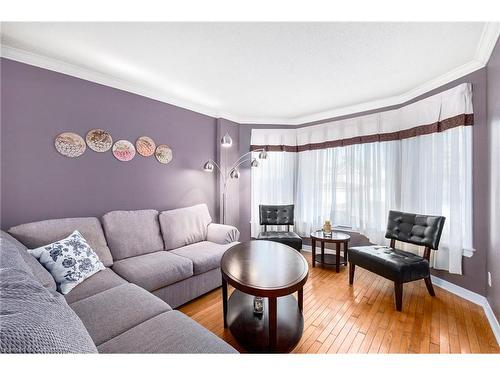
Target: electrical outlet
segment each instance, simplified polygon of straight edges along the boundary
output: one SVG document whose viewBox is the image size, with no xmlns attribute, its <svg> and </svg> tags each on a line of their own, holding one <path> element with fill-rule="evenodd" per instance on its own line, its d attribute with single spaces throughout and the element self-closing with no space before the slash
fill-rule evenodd
<svg viewBox="0 0 500 375">
<path fill-rule="evenodd" d="M 491 272 L 489 272 L 487 273 L 488 277 L 488 284 L 490 288 L 492 285 L 492 279 Z"/>
</svg>

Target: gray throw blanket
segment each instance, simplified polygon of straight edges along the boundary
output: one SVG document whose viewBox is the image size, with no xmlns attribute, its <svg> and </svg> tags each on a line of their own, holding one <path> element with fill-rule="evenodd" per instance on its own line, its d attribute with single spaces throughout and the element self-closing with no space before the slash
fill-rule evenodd
<svg viewBox="0 0 500 375">
<path fill-rule="evenodd" d="M 97 350 L 82 322 L 66 302 L 63 296 L 55 291 L 44 288 L 33 276 L 28 267 L 15 247 L 11 243 L 2 239 L 0 243 L 0 353 L 97 353 Z"/>
</svg>

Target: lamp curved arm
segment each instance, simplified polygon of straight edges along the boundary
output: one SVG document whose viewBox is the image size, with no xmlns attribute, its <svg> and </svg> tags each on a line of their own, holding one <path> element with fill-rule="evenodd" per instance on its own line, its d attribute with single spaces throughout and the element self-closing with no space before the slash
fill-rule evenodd
<svg viewBox="0 0 500 375">
<path fill-rule="evenodd" d="M 227 183 L 227 177 L 222 170 L 218 164 L 212 159 L 208 159 L 208 161 L 212 163 L 217 169 L 218 170 L 223 182 L 224 183 L 224 189 Z"/>
<path fill-rule="evenodd" d="M 242 160 L 242 159 L 247 156 L 252 154 L 254 152 L 261 152 L 266 150 L 263 148 L 259 149 L 258 149 L 250 151 L 240 156 L 235 162 L 229 169 L 230 170 L 231 170 L 239 166 L 243 163 L 247 161 L 252 159 L 253 158 Z"/>
<path fill-rule="evenodd" d="M 252 157 L 250 157 L 250 158 L 242 160 L 237 164 L 233 165 L 230 170 L 234 169 L 238 167 L 244 163 L 248 161 L 251 161 L 252 159 Z"/>
</svg>

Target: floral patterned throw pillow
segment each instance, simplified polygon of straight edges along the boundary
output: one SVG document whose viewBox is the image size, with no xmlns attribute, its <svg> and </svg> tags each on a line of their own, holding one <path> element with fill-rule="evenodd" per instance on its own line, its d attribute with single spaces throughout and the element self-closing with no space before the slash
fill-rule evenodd
<svg viewBox="0 0 500 375">
<path fill-rule="evenodd" d="M 49 271 L 56 281 L 58 291 L 63 294 L 67 294 L 77 285 L 87 278 L 101 270 L 105 269 L 104 265 L 99 259 L 97 255 L 79 232 L 76 229 L 71 235 L 57 242 L 34 249 L 27 250 Z"/>
</svg>

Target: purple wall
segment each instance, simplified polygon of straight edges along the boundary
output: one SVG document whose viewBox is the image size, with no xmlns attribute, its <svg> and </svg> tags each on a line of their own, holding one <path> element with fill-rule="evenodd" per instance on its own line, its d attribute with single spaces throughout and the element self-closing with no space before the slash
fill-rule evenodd
<svg viewBox="0 0 500 375">
<path fill-rule="evenodd" d="M 1 224 L 2 230 L 21 223 L 52 218 L 79 216 L 99 216 L 110 210 L 155 208 L 161 210 L 206 202 L 213 217 L 217 219 L 216 200 L 216 177 L 200 170 L 206 158 L 216 159 L 216 119 L 174 106 L 116 89 L 6 59 L 1 59 Z M 58 154 L 54 147 L 54 137 L 64 131 L 72 131 L 84 136 L 91 128 L 102 128 L 111 132 L 114 140 L 125 139 L 134 142 L 141 135 L 151 136 L 157 144 L 166 143 L 173 149 L 174 159 L 169 165 L 160 164 L 154 157 L 145 158 L 139 155 L 129 162 L 120 162 L 109 152 L 97 153 L 89 149 L 79 158 L 71 159 Z"/>
<path fill-rule="evenodd" d="M 490 142 L 490 158 L 489 163 L 491 175 L 490 178 L 490 189 L 489 222 L 490 226 L 489 237 L 489 241 L 487 251 L 487 270 L 491 272 L 492 276 L 492 286 L 487 288 L 487 298 L 498 320 L 500 320 L 500 235 L 499 231 L 500 225 L 500 41 L 498 41 L 487 66 L 487 79 L 488 83 L 487 92 L 487 119 L 489 128 Z"/>
<path fill-rule="evenodd" d="M 488 133 L 486 117 L 486 69 L 484 68 L 442 87 L 442 91 L 464 82 L 471 82 L 473 86 L 474 123 L 473 130 L 473 245 L 476 251 L 471 258 L 463 257 L 463 275 L 450 274 L 445 271 L 432 271 L 434 275 L 482 295 L 486 295 L 486 255 L 488 243 L 488 234 L 489 229 L 487 213 L 489 208 L 488 189 L 489 174 L 488 165 Z M 436 91 L 428 94 L 434 94 Z"/>
<path fill-rule="evenodd" d="M 463 275 L 450 274 L 444 271 L 432 270 L 434 275 L 482 295 L 486 295 L 486 250 L 488 246 L 488 218 L 486 214 L 489 206 L 488 191 L 489 172 L 488 167 L 488 134 L 486 118 L 486 69 L 483 68 L 429 92 L 403 104 L 324 120 L 297 126 L 296 127 L 308 126 L 320 123 L 365 115 L 398 108 L 451 88 L 461 83 L 468 82 L 473 83 L 473 100 L 475 123 L 473 130 L 473 194 L 474 216 L 473 221 L 474 229 L 474 246 L 476 251 L 472 258 L 463 257 Z M 242 240 L 250 239 L 250 227 L 249 222 L 251 209 L 250 180 L 250 170 L 247 168 L 240 181 L 240 228 Z M 290 128 L 290 126 L 282 125 L 255 125 L 245 124 L 240 127 L 240 151 L 249 150 L 251 129 L 256 128 Z"/>
</svg>

